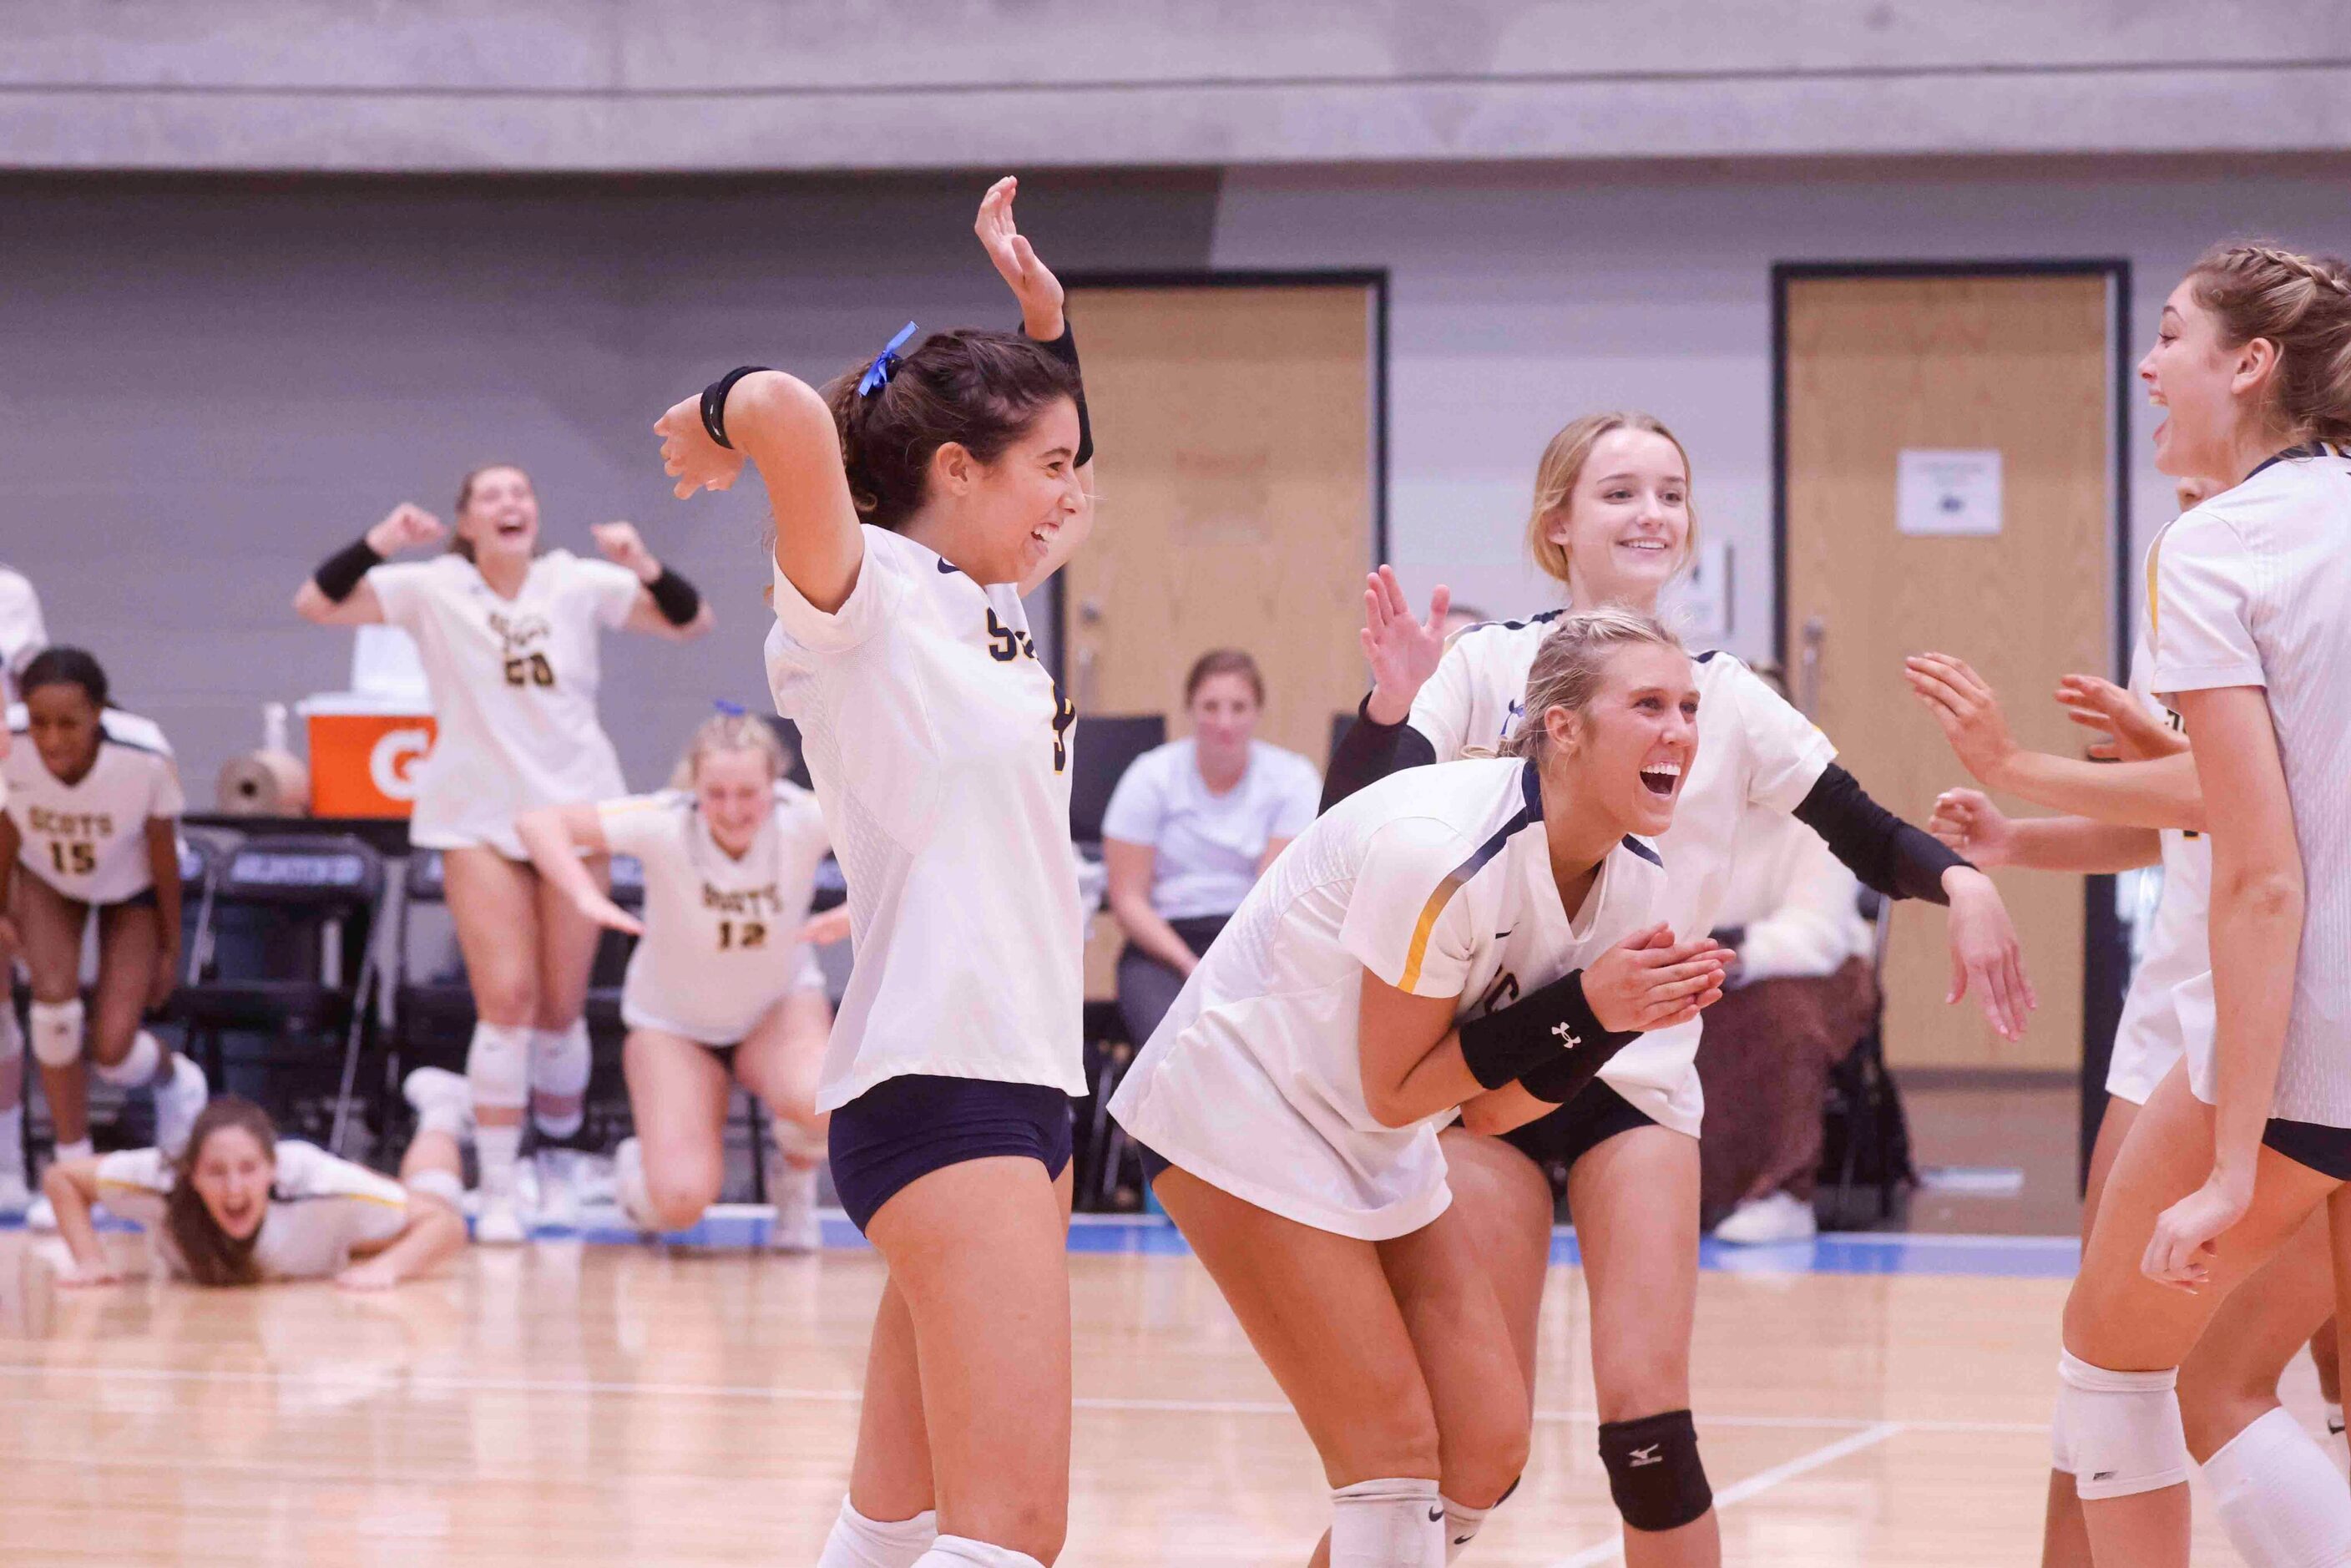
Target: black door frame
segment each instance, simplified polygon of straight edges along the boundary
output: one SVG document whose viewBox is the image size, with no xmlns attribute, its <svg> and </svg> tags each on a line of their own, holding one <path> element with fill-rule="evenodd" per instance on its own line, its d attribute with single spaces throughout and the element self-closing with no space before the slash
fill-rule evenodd
<svg viewBox="0 0 2351 1568">
<path fill-rule="evenodd" d="M 1074 272 L 1063 277 L 1066 289 L 1293 287 L 1353 287 L 1369 288 L 1372 297 L 1371 349 L 1371 427 L 1372 447 L 1370 569 L 1389 559 L 1389 448 L 1390 271 L 1385 268 L 1299 268 L 1295 269 L 1141 269 Z M 1058 571 L 1050 580 L 1049 612 L 1054 632 L 1050 669 L 1057 684 L 1066 684 L 1064 659 L 1068 632 L 1063 573 Z"/>
<path fill-rule="evenodd" d="M 1773 648 L 1786 668 L 1788 490 L 1787 315 L 1791 283 L 1821 279 L 2095 276 L 2110 281 L 2108 333 L 2113 355 L 2110 537 L 2113 558 L 2113 679 L 2126 685 L 2132 642 L 2128 591 L 2132 563 L 2131 533 L 2130 393 L 2133 377 L 2131 263 L 2125 257 L 2066 259 L 1865 262 L 1782 262 L 1771 267 Z M 2105 1099 L 2104 1083 L 2131 964 L 2111 874 L 2086 877 L 2079 1171 L 2084 1177 Z"/>
</svg>

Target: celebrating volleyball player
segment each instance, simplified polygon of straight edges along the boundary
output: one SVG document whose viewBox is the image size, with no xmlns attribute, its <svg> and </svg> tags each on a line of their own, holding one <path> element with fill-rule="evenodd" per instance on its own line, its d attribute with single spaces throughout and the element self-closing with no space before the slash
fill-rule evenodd
<svg viewBox="0 0 2351 1568">
<path fill-rule="evenodd" d="M 267 1113 L 252 1103 L 231 1095 L 211 1102 L 197 1117 L 184 1150 L 135 1149 L 57 1163 L 44 1176 L 73 1265 L 60 1283 L 94 1286 L 122 1279 L 91 1227 L 90 1207 L 101 1201 L 111 1213 L 151 1229 L 168 1272 L 209 1287 L 331 1277 L 350 1290 L 381 1290 L 423 1272 L 459 1252 L 465 1244 L 459 1156 L 469 1094 L 465 1081 L 455 1074 L 427 1067 L 411 1074 L 407 1094 L 420 1113 L 419 1130 L 403 1160 L 399 1182 L 303 1142 L 278 1139 Z"/>
<path fill-rule="evenodd" d="M 845 1207 L 889 1267 L 872 1343 L 851 1490 L 820 1561 L 823 1568 L 1037 1564 L 1056 1558 L 1066 1529 L 1071 1409 L 1067 1226 L 1071 1095 L 1085 1091 L 1080 1059 L 1081 913 L 1068 823 L 1072 709 L 1038 658 L 1020 601 L 1077 547 L 1090 514 L 1081 474 L 1090 455 L 1060 286 L 1013 228 L 1007 181 L 990 192 L 980 216 L 981 238 L 1021 300 L 1025 335 L 957 329 L 913 342 L 913 327 L 822 393 L 778 371 L 743 368 L 667 412 L 657 426 L 679 496 L 731 484 L 747 462 L 758 467 L 774 507 L 774 610 L 766 661 L 778 711 L 795 719 L 849 889 L 857 958 L 827 1055 L 817 1105 L 830 1113 L 831 1168 Z"/>
<path fill-rule="evenodd" d="M 1938 800 L 1932 831 L 1980 865 L 2099 873 L 2162 862 L 2163 892 L 2126 992 L 2105 1084 L 2107 1098 L 2085 1179 L 2084 1236 L 2093 1228 L 2108 1171 L 2138 1109 L 2188 1050 L 2187 1030 L 2210 1030 L 2210 1009 L 2181 1009 L 2181 987 L 2208 972 L 2209 843 L 2197 832 L 2138 828 L 2084 815 L 2011 820 L 1977 790 L 1951 789 Z M 2189 1450 L 2205 1469 L 2225 1529 L 2250 1563 L 2269 1564 L 2275 1498 L 2261 1482 L 2283 1448 L 2304 1448 L 2314 1442 L 2278 1401 L 2279 1376 L 2306 1342 L 2315 1355 L 2331 1347 L 2333 1285 L 2326 1225 L 2317 1217 L 2222 1306 L 2181 1365 L 2179 1395 Z M 2185 737 L 2153 716 L 2163 711 L 2150 695 L 2151 658 L 2143 634 L 2135 649 L 2129 691 L 2091 676 L 2065 676 L 2058 695 L 2076 721 L 2106 728 L 2113 741 L 2093 750 L 2122 760 L 2123 767 L 2085 767 L 2070 759 L 2023 751 L 2011 737 L 1996 695 L 1962 661 L 1935 653 L 1912 660 L 1911 684 L 1939 720 L 1960 758 L 1981 782 L 2033 799 L 2051 792 L 2095 810 L 2101 789 L 2112 789 L 2118 815 L 2161 813 L 2155 790 L 2179 788 L 2169 759 L 2187 751 Z M 2068 1469 L 2053 1468 L 2044 1529 L 2043 1568 L 2075 1568 L 2092 1562 L 2075 1478 Z M 2202 808 L 2190 769 L 2189 792 L 2170 813 L 2201 826 Z M 2220 486 L 2182 483 L 2183 509 Z M 2153 790 L 2138 763 L 2164 760 Z M 2209 1059 L 2209 1035 L 2192 1048 Z M 2061 1447 L 2054 1464 L 2072 1463 Z"/>
<path fill-rule="evenodd" d="M 1488 1107 L 1472 1107 L 1445 1141 L 1455 1188 L 1477 1227 L 1531 1389 L 1538 1316 L 1556 1198 L 1563 1190 L 1575 1218 L 1592 1301 L 1594 1390 L 1601 1417 L 1600 1446 L 1634 1568 L 1717 1563 L 1720 1545 L 1689 1407 L 1688 1359 L 1695 1305 L 1699 1208 L 1698 1020 L 1646 1034 L 1615 1057 L 1573 1103 L 1493 1139 Z M 1711 930 L 1738 852 L 1740 823 L 1751 806 L 1791 811 L 1815 830 L 1865 883 L 1883 893 L 1949 904 L 1953 1001 L 1973 988 L 1996 1030 L 2018 1036 L 2032 1004 L 2008 915 L 1989 879 L 1925 833 L 1885 812 L 1836 765 L 1829 740 L 1736 658 L 1716 652 L 1696 660 L 1704 741 L 1660 845 L 1668 883 L 1658 915 L 1677 934 Z M 1566 587 L 1570 612 L 1614 603 L 1646 614 L 1690 557 L 1695 540 L 1687 457 L 1670 432 L 1648 415 L 1608 413 L 1575 420 L 1548 444 L 1538 470 L 1528 541 L 1541 570 Z M 1559 612 L 1438 637 L 1447 598 L 1441 588 L 1426 623 L 1412 618 L 1392 572 L 1384 568 L 1369 583 L 1364 642 L 1375 685 L 1330 769 L 1326 803 L 1390 770 L 1496 743 L 1516 727 L 1535 650 Z"/>
<path fill-rule="evenodd" d="M 30 1033 L 61 1162 L 89 1156 L 84 1050 L 99 1079 L 120 1087 L 152 1089 L 157 1144 L 176 1154 L 208 1095 L 202 1070 L 141 1027 L 146 1014 L 162 1006 L 174 988 L 182 945 L 181 890 L 176 823 L 184 803 L 171 748 L 154 723 L 110 706 L 108 676 L 90 653 L 55 645 L 31 658 L 18 677 L 22 698 L 6 718 L 15 743 L 0 765 L 6 807 L 0 818 L 0 954 L 20 953 L 31 978 Z M 0 1041 L 0 1212 L 25 1212 L 18 1036 L 12 1027 Z M 92 1008 L 86 1010 L 79 984 L 85 932 L 95 919 L 99 959 Z"/>
<path fill-rule="evenodd" d="M 738 1081 L 768 1107 L 778 1157 L 770 1163 L 775 1245 L 802 1251 L 817 1245 L 816 1183 L 823 1155 L 823 1121 L 814 1109 L 817 1074 L 832 1018 L 812 950 L 796 941 L 813 895 L 815 873 L 830 845 L 816 798 L 783 778 L 789 762 L 773 727 L 739 710 L 708 719 L 695 733 L 669 791 L 591 804 L 543 808 L 521 817 L 517 830 L 540 874 L 591 920 L 641 936 L 629 963 L 621 1005 L 629 1031 L 623 1057 L 636 1134 L 620 1145 L 615 1180 L 623 1212 L 643 1231 L 686 1229 L 718 1196 L 724 1175 L 724 1135 L 732 1082 Z M 645 903 L 643 922 L 617 907 L 587 872 L 581 856 L 634 855 L 644 868 Z"/>
<path fill-rule="evenodd" d="M 1639 1031 L 1685 1021 L 1719 996 L 1725 955 L 1707 937 L 1681 944 L 1653 915 L 1666 876 L 1642 835 L 1664 831 L 1699 745 L 1695 667 L 1671 634 L 1648 619 L 1609 609 L 1558 621 L 1538 649 L 1507 757 L 1409 770 L 1370 787 L 1311 823 L 1245 899 L 1126 1076 L 1111 1109 L 1143 1145 L 1156 1193 L 1213 1277 L 1316 1443 L 1333 1493 L 1326 1561 L 1335 1568 L 1436 1568 L 1464 1548 L 1525 1467 L 1532 1416 L 1526 1377 L 1469 1221 L 1450 1201 L 1437 1130 L 1462 1103 L 1510 1088 L 1523 1117 L 1566 1100 Z"/>
<path fill-rule="evenodd" d="M 2152 1092 L 2116 1154 L 2067 1309 L 2054 1435 L 2060 1467 L 2074 1474 L 2095 1561 L 2102 1564 L 2186 1564 L 2189 1550 L 2188 1450 L 2175 1387 L 2179 1364 L 2224 1300 L 2327 1204 L 2344 1235 L 2343 1182 L 2351 1176 L 2351 1067 L 2343 1031 L 2351 1011 L 2351 841 L 2343 780 L 2351 775 L 2351 718 L 2341 677 L 2351 650 L 2351 466 L 2337 444 L 2351 439 L 2351 267 L 2270 246 L 2232 245 L 2208 252 L 2169 297 L 2140 375 L 2167 417 L 2155 433 L 2157 466 L 2178 476 L 2217 476 L 2226 487 L 2175 522 L 2157 541 L 2150 615 L 2154 688 L 2185 720 L 2211 841 L 2210 975 L 2185 988 L 2187 1058 Z M 2351 1504 L 2318 1446 L 2264 1421 L 2242 1434 L 2270 1440 L 2238 1480 L 2259 1494 L 2257 1562 L 2303 1563 L 2351 1560 Z"/>
<path fill-rule="evenodd" d="M 616 756 L 596 716 L 600 630 L 624 629 L 682 640 L 706 632 L 714 618 L 695 588 L 652 556 L 629 523 L 607 523 L 591 530 L 605 561 L 584 560 L 561 549 L 538 553 L 539 506 L 528 475 L 508 464 L 470 472 L 457 493 L 455 534 L 415 506 L 404 504 L 323 564 L 295 597 L 297 613 L 321 625 L 387 622 L 409 631 L 420 648 L 436 716 L 437 740 L 419 776 L 410 842 L 442 853 L 446 893 L 477 1014 L 466 1062 L 475 1103 L 481 1194 L 475 1235 L 483 1242 L 517 1243 L 525 1235 L 515 1207 L 514 1176 L 527 1102 L 543 1138 L 562 1139 L 578 1132 L 590 1062 L 581 1009 L 600 929 L 531 869 L 513 823 L 524 810 L 620 797 L 625 791 Z M 569 1196 L 566 1159 L 541 1162 L 543 1209 L 559 1217 Z M 428 562 L 385 564 L 388 556 L 449 538 L 448 552 Z M 604 880 L 609 866 L 599 858 L 590 874 Z"/>
</svg>

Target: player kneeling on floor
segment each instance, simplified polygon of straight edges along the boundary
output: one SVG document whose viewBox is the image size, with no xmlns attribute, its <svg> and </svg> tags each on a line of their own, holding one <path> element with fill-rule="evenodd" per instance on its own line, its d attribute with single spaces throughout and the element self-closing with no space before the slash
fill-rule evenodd
<svg viewBox="0 0 2351 1568">
<path fill-rule="evenodd" d="M 58 1282 L 77 1286 L 112 1283 L 129 1276 L 108 1254 L 91 1223 L 94 1204 L 150 1229 L 167 1272 L 202 1285 L 225 1286 L 331 1277 L 348 1289 L 381 1289 L 423 1273 L 463 1249 L 467 1236 L 461 1210 L 459 1137 L 464 1084 L 454 1073 L 435 1072 L 455 1087 L 455 1094 L 423 1095 L 412 1076 L 411 1101 L 433 1100 L 395 1181 L 301 1141 L 281 1140 L 261 1107 L 234 1095 L 214 1100 L 198 1115 L 185 1148 L 176 1158 L 149 1147 L 52 1165 L 43 1182 L 73 1263 Z"/>
<path fill-rule="evenodd" d="M 1647 618 L 1604 610 L 1562 619 L 1536 654 L 1510 756 L 1414 768 L 1363 789 L 1307 828 L 1251 892 L 1189 980 L 1112 1102 L 1112 1112 L 1142 1145 L 1154 1186 L 1301 1416 L 1332 1485 L 1331 1568 L 1430 1568 L 1461 1552 L 1522 1470 L 1531 1436 L 1531 1401 L 1513 1341 L 1467 1217 L 1453 1206 L 1437 1132 L 1462 1107 L 1515 1102 L 1521 1121 L 1571 1100 L 1614 1054 L 1642 1032 L 1686 1021 L 1719 997 L 1725 956 L 1708 938 L 1681 943 L 1651 913 L 1666 875 L 1646 836 L 1665 831 L 1698 743 L 1694 666 L 1673 635 Z M 1659 1462 L 1688 1447 L 1663 1429 L 1643 1439 Z"/>
<path fill-rule="evenodd" d="M 636 1135 L 620 1146 L 615 1175 L 619 1199 L 631 1222 L 646 1232 L 689 1228 L 718 1197 L 724 1179 L 724 1134 L 732 1084 L 737 1081 L 768 1107 L 776 1145 L 768 1186 L 777 1209 L 772 1242 L 796 1251 L 816 1246 L 815 1186 L 825 1150 L 824 1120 L 814 1109 L 815 1088 L 832 1020 L 822 976 L 802 931 L 829 841 L 815 797 L 784 778 L 789 760 L 772 727 L 738 710 L 710 718 L 695 733 L 669 791 L 531 812 L 517 827 L 539 872 L 593 920 L 642 938 L 630 960 L 622 998 L 626 1074 Z M 643 922 L 616 906 L 583 871 L 581 853 L 634 855 L 644 867 L 645 903 Z"/>
</svg>

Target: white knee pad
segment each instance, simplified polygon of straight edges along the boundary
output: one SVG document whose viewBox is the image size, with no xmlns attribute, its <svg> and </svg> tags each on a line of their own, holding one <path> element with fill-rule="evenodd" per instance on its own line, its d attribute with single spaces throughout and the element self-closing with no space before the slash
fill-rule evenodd
<svg viewBox="0 0 2351 1568">
<path fill-rule="evenodd" d="M 95 1075 L 107 1083 L 122 1089 L 141 1087 L 154 1082 L 163 1059 L 160 1042 L 148 1031 L 141 1030 L 137 1033 L 130 1049 L 120 1060 L 111 1064 L 99 1063 L 94 1066 Z"/>
<path fill-rule="evenodd" d="M 584 1020 L 576 1020 L 560 1030 L 532 1030 L 529 1061 L 529 1085 L 534 1100 L 542 1103 L 552 1102 L 558 1109 L 534 1109 L 534 1120 L 542 1133 L 559 1139 L 578 1133 L 583 1120 L 581 1103 L 592 1066 L 590 1045 Z"/>
<path fill-rule="evenodd" d="M 1435 1479 L 1394 1478 L 1368 1480 L 1333 1490 L 1329 1568 L 1442 1568 L 1446 1556 L 1446 1510 Z"/>
<path fill-rule="evenodd" d="M 2225 1534 L 2251 1568 L 2335 1568 L 2351 1560 L 2351 1493 L 2321 1445 L 2286 1410 L 2275 1407 L 2249 1425 L 2203 1467 Z"/>
<path fill-rule="evenodd" d="M 822 1163 L 827 1156 L 828 1140 L 825 1133 L 808 1128 L 799 1123 L 770 1112 L 771 1136 L 777 1152 L 794 1164 L 810 1165 Z"/>
<path fill-rule="evenodd" d="M 2061 1358 L 2060 1418 L 2072 1444 L 2077 1494 L 2086 1501 L 2134 1495 L 2186 1483 L 2193 1468 L 2185 1439 L 2176 1391 L 2177 1367 L 2145 1373 L 2100 1369 L 2065 1352 Z"/>
<path fill-rule="evenodd" d="M 936 1537 L 928 1550 L 914 1563 L 912 1568 L 968 1568 L 976 1563 L 983 1568 L 1044 1568 L 1038 1560 L 1026 1553 L 967 1538 L 943 1535 Z"/>
<path fill-rule="evenodd" d="M 505 1026 L 476 1022 L 467 1055 L 466 1076 L 477 1106 L 519 1111 L 528 1102 L 532 1030 L 521 1026 Z"/>
<path fill-rule="evenodd" d="M 45 1066 L 57 1068 L 69 1067 L 80 1060 L 83 1049 L 86 1016 L 84 1003 L 78 998 L 65 1002 L 48 1003 L 35 1001 L 29 1009 L 31 1048 L 36 1060 Z"/>
<path fill-rule="evenodd" d="M 928 1510 L 903 1521 L 878 1521 L 862 1515 L 846 1498 L 817 1564 L 817 1568 L 913 1568 L 937 1537 L 935 1512 Z"/>
<path fill-rule="evenodd" d="M 463 1186 L 456 1174 L 443 1168 L 430 1168 L 405 1178 L 404 1185 L 413 1191 L 442 1202 L 459 1214 L 463 1214 Z"/>
</svg>

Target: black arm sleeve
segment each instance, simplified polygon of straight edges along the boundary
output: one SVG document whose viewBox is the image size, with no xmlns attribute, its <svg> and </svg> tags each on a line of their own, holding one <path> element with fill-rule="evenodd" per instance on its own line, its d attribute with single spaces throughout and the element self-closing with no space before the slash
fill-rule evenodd
<svg viewBox="0 0 2351 1568">
<path fill-rule="evenodd" d="M 701 597 L 694 585 L 664 565 L 659 576 L 646 587 L 659 612 L 670 625 L 682 627 L 694 621 L 701 607 Z"/>
<path fill-rule="evenodd" d="M 1326 811 L 1362 788 L 1403 768 L 1430 764 L 1437 760 L 1433 744 L 1407 722 L 1386 726 L 1369 719 L 1366 695 L 1354 721 L 1334 747 L 1319 810 Z"/>
<path fill-rule="evenodd" d="M 1076 405 L 1080 426 L 1080 439 L 1072 467 L 1081 467 L 1090 462 L 1094 455 L 1089 415 L 1081 376 Z M 1058 340 L 1040 344 L 1050 353 L 1065 363 L 1074 374 L 1080 373 L 1080 364 L 1072 330 L 1067 324 L 1066 316 L 1064 331 Z"/>
<path fill-rule="evenodd" d="M 1792 814 L 1823 839 L 1831 850 L 1865 884 L 1887 896 L 1917 898 L 1938 904 L 1949 904 L 1939 880 L 1949 868 L 1971 864 L 1931 836 L 1890 813 L 1872 800 L 1849 773 L 1832 763 Z"/>
<path fill-rule="evenodd" d="M 330 601 L 339 604 L 350 597 L 369 570 L 383 562 L 385 558 L 377 552 L 363 535 L 360 539 L 327 559 L 315 572 L 312 580 Z"/>
</svg>

